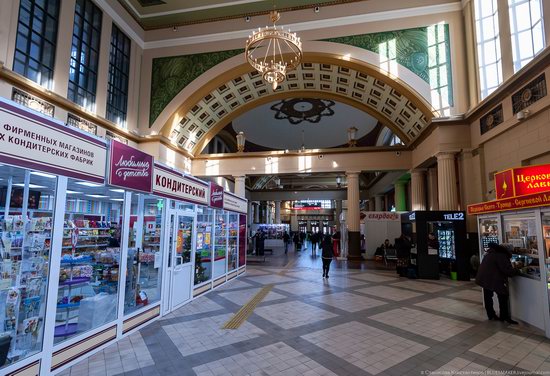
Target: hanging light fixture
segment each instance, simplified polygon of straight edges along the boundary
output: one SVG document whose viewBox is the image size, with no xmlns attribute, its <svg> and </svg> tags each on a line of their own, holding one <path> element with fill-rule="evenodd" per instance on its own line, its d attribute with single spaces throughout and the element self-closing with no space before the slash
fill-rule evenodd
<svg viewBox="0 0 550 376">
<path fill-rule="evenodd" d="M 244 133 L 241 131 L 236 135 L 238 152 L 243 152 L 244 150 L 246 139 Z"/>
<path fill-rule="evenodd" d="M 336 178 L 337 187 L 339 188 L 341 187 L 342 179 L 339 175 Z"/>
<path fill-rule="evenodd" d="M 356 138 L 356 134 L 358 130 L 355 126 L 348 128 L 348 145 L 351 147 L 356 146 L 357 142 Z"/>
<path fill-rule="evenodd" d="M 280 13 L 275 10 L 270 12 L 270 19 L 273 25 L 258 29 L 253 31 L 252 35 L 247 39 L 245 47 L 245 53 L 247 60 L 258 72 L 262 74 L 264 80 L 271 84 L 274 91 L 286 78 L 286 74 L 297 67 L 300 63 L 302 58 L 302 44 L 300 39 L 295 33 L 291 33 L 289 29 L 285 30 L 281 27 L 276 26 L 276 22 L 280 19 Z"/>
</svg>

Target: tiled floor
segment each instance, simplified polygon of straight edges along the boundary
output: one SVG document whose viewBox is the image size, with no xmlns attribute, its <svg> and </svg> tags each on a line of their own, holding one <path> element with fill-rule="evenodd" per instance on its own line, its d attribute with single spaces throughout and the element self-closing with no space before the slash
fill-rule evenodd
<svg viewBox="0 0 550 376">
<path fill-rule="evenodd" d="M 277 249 L 264 265 L 248 265 L 247 274 L 201 297 L 62 372 L 63 376 L 105 375 L 152 376 L 166 375 L 241 376 L 315 376 L 328 375 L 349 376 L 452 375 L 517 375 L 550 374 L 550 342 L 540 332 L 524 326 L 510 327 L 500 322 L 487 321 L 482 307 L 480 290 L 471 282 L 410 280 L 398 277 L 395 272 L 373 263 L 358 264 L 333 262 L 329 280 L 321 279 L 321 257 L 312 257 L 309 251 L 296 254 L 291 251 L 286 257 L 281 250 Z M 223 330 L 222 325 L 267 284 L 274 284 L 273 288 L 238 330 Z"/>
</svg>

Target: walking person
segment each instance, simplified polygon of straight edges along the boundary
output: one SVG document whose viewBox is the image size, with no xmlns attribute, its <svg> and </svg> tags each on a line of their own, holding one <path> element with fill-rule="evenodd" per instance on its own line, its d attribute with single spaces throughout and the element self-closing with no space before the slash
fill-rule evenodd
<svg viewBox="0 0 550 376">
<path fill-rule="evenodd" d="M 484 303 L 487 315 L 489 320 L 496 320 L 505 321 L 511 324 L 518 324 L 518 322 L 512 319 L 509 307 L 508 277 L 512 277 L 518 274 L 518 270 L 514 269 L 510 261 L 511 253 L 507 250 L 508 245 L 500 245 L 493 242 L 488 244 L 488 249 L 480 264 L 476 278 L 476 284 L 483 287 Z M 499 305 L 500 317 L 497 316 L 493 307 L 493 293 L 497 294 Z"/>
<path fill-rule="evenodd" d="M 293 240 L 295 252 L 298 251 L 300 251 L 299 244 L 300 244 L 300 240 L 298 232 L 295 232 L 293 236 Z"/>
<path fill-rule="evenodd" d="M 325 235 L 325 236 L 321 245 L 322 252 L 323 274 L 323 278 L 329 278 L 328 272 L 329 274 L 330 265 L 334 256 L 334 252 L 332 243 L 332 239 L 330 235 Z"/>
<path fill-rule="evenodd" d="M 288 252 L 288 248 L 290 241 L 290 236 L 287 231 L 284 231 L 283 237 L 285 253 L 286 255 Z"/>
<path fill-rule="evenodd" d="M 302 250 L 302 247 L 306 248 L 306 233 L 304 232 L 300 232 L 299 236 L 300 244 L 301 242 L 300 250 Z"/>
<path fill-rule="evenodd" d="M 316 257 L 317 244 L 319 240 L 318 235 L 316 232 L 313 232 L 310 237 L 312 246 L 312 256 Z"/>
</svg>

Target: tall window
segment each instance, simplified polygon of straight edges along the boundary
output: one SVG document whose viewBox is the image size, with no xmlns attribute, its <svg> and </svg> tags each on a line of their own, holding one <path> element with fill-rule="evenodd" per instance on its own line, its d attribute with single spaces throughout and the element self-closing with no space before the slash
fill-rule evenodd
<svg viewBox="0 0 550 376">
<path fill-rule="evenodd" d="M 53 78 L 59 11 L 59 0 L 22 0 L 20 4 L 13 70 L 47 88 L 51 89 Z"/>
<path fill-rule="evenodd" d="M 530 61 L 544 48 L 545 42 L 544 38 L 543 21 L 541 9 L 541 0 L 508 0 L 512 45 L 514 68 L 515 73 Z"/>
<path fill-rule="evenodd" d="M 440 116 L 450 116 L 450 101 L 452 88 L 450 74 L 449 70 L 450 66 L 448 63 L 450 60 L 448 45 L 447 28 L 444 23 L 428 26 L 428 60 L 429 78 L 431 89 L 431 102 L 433 107 L 440 112 Z"/>
<path fill-rule="evenodd" d="M 95 111 L 95 104 L 98 64 L 102 20 L 102 14 L 99 8 L 90 0 L 77 0 L 76 3 L 69 75 L 68 98 L 74 102 L 82 106 L 91 111 Z"/>
<path fill-rule="evenodd" d="M 497 0 L 475 0 L 476 37 L 477 43 L 480 89 L 481 98 L 483 99 L 495 90 L 503 82 L 502 73 L 502 66 L 499 33 Z"/>
<path fill-rule="evenodd" d="M 128 82 L 130 62 L 130 50 L 131 42 L 129 38 L 125 35 L 113 24 L 112 30 L 109 69 L 108 97 L 107 98 L 107 119 L 125 127 L 126 122 L 128 95 Z"/>
</svg>

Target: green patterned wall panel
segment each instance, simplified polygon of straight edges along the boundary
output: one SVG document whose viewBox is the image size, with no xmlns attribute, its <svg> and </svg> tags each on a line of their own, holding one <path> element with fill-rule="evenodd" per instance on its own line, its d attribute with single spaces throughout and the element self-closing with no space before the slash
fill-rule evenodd
<svg viewBox="0 0 550 376">
<path fill-rule="evenodd" d="M 243 48 L 235 50 L 223 51 L 180 56 L 157 58 L 153 59 L 152 66 L 151 96 L 149 125 L 150 123 L 150 127 L 162 111 L 175 96 L 192 81 L 211 68 L 225 60 L 244 52 Z"/>
<path fill-rule="evenodd" d="M 431 85 L 430 86 L 448 99 L 448 105 L 452 105 L 452 84 L 450 54 L 449 28 L 446 23 L 432 26 L 377 33 L 357 35 L 326 39 L 324 41 L 350 45 L 361 48 L 383 55 L 389 59 L 393 59 L 399 64 L 407 68 Z M 209 69 L 227 59 L 244 52 L 240 49 L 233 50 L 153 59 L 152 70 L 150 117 L 150 126 L 167 105 L 184 87 Z M 383 48 L 391 44 L 391 48 Z"/>
</svg>

